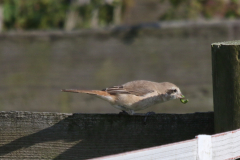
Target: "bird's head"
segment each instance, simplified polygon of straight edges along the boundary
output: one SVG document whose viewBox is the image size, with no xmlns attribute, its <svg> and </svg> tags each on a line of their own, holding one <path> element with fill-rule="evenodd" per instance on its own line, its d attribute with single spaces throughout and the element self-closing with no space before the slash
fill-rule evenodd
<svg viewBox="0 0 240 160">
<path fill-rule="evenodd" d="M 177 86 L 174 86 L 172 87 L 168 89 L 167 89 L 166 93 L 169 98 L 172 99 L 179 99 L 184 98 L 184 97 L 180 90 Z"/>
</svg>

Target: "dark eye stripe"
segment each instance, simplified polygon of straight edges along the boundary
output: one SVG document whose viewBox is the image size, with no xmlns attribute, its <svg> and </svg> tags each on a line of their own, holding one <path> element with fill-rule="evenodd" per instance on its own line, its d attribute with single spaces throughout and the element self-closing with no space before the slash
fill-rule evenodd
<svg viewBox="0 0 240 160">
<path fill-rule="evenodd" d="M 177 90 L 175 89 L 170 89 L 166 92 L 169 94 L 171 94 L 177 92 Z"/>
</svg>

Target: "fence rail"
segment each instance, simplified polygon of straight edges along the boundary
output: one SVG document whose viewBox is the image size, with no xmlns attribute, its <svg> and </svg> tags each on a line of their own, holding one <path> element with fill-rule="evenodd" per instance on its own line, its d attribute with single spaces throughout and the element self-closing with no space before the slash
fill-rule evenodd
<svg viewBox="0 0 240 160">
<path fill-rule="evenodd" d="M 181 114 L 158 114 L 148 117 L 146 124 L 142 122 L 146 116 L 140 114 L 132 116 L 113 114 L 68 114 L 60 113 L 38 112 L 0 112 L 0 159 L 69 159 L 74 160 L 96 158 L 146 148 L 162 145 L 194 138 L 197 134 L 213 134 L 213 112 L 203 113 Z M 193 147 L 189 147 L 190 151 Z"/>
<path fill-rule="evenodd" d="M 240 158 L 240 129 L 236 130 L 213 135 L 200 135 L 193 139 L 161 146 L 138 150 L 110 156 L 96 158 L 93 160 L 102 160 L 100 159 L 109 160 L 135 160 L 133 159 L 142 160 L 152 160 L 150 159 L 158 160 L 156 159 L 163 160 L 171 160 L 175 159 L 182 160 L 186 159 L 189 160 L 224 160 L 235 159 Z"/>
</svg>

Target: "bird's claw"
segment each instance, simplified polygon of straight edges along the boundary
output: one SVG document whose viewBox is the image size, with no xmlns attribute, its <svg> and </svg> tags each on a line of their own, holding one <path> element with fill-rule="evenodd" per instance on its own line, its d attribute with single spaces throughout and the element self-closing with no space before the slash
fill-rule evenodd
<svg viewBox="0 0 240 160">
<path fill-rule="evenodd" d="M 122 110 L 122 112 L 119 112 L 119 115 L 129 115 L 126 111 Z"/>
<path fill-rule="evenodd" d="M 144 123 L 145 125 L 146 123 L 147 117 L 151 115 L 155 115 L 157 113 L 153 112 L 148 112 L 145 114 Z"/>
</svg>

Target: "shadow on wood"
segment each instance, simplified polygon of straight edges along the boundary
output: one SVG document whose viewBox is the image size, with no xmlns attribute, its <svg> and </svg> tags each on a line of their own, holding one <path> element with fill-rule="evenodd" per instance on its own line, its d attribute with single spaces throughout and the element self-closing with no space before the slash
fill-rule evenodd
<svg viewBox="0 0 240 160">
<path fill-rule="evenodd" d="M 186 114 L 157 114 L 149 117 L 146 124 L 143 123 L 144 115 L 136 115 L 132 116 L 112 114 L 70 114 L 50 113 L 44 112 L 40 113 L 28 112 L 0 112 L 0 158 L 3 159 L 87 159 L 130 151 L 180 141 L 193 138 L 199 134 L 214 134 L 213 117 L 213 112 Z"/>
</svg>

